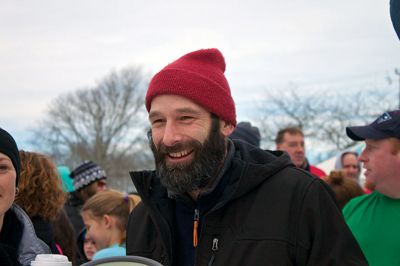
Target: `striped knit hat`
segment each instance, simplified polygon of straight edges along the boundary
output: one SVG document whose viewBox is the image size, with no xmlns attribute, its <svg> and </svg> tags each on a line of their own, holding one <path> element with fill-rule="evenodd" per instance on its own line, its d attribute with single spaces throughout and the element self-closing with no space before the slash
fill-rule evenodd
<svg viewBox="0 0 400 266">
<path fill-rule="evenodd" d="M 229 85 L 224 74 L 226 65 L 222 53 L 216 49 L 204 49 L 188 53 L 165 67 L 152 78 L 146 96 L 146 105 L 147 111 L 150 111 L 152 101 L 156 96 L 164 94 L 177 95 L 187 98 L 200 105 L 223 120 L 229 122 L 236 127 L 236 117 L 235 104 L 232 97 Z"/>
<path fill-rule="evenodd" d="M 75 190 L 79 190 L 91 184 L 96 181 L 103 179 L 107 179 L 106 173 L 105 172 L 100 166 L 95 163 L 91 161 L 85 161 L 80 165 L 73 170 L 70 175 L 73 180 L 73 183 Z"/>
</svg>

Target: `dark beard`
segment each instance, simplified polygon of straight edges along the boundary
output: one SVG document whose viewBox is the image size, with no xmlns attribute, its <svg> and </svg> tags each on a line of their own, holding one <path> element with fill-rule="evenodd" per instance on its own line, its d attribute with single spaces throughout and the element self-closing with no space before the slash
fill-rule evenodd
<svg viewBox="0 0 400 266">
<path fill-rule="evenodd" d="M 225 138 L 220 132 L 219 119 L 213 116 L 212 121 L 212 126 L 209 135 L 203 144 L 198 141 L 194 140 L 184 143 L 179 143 L 173 146 L 168 147 L 161 143 L 157 149 L 151 137 L 151 131 L 149 131 L 149 143 L 155 159 L 157 173 L 160 178 L 161 184 L 170 191 L 177 194 L 183 194 L 186 192 L 196 191 L 205 187 L 209 184 L 212 179 L 216 177 L 221 168 L 225 156 L 226 146 L 226 142 Z M 169 165 L 166 162 L 166 158 L 170 152 L 177 152 L 187 149 L 193 150 L 194 156 L 193 160 L 189 163 Z"/>
</svg>

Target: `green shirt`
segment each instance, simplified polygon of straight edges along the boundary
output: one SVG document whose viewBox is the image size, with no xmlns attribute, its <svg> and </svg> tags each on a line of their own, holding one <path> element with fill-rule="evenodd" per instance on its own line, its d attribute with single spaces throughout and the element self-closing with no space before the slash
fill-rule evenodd
<svg viewBox="0 0 400 266">
<path fill-rule="evenodd" d="M 383 266 L 400 265 L 400 200 L 387 197 L 377 192 L 355 198 L 348 203 L 343 210 L 343 213 L 347 223 L 352 231 L 369 263 L 372 266 L 376 265 Z"/>
</svg>

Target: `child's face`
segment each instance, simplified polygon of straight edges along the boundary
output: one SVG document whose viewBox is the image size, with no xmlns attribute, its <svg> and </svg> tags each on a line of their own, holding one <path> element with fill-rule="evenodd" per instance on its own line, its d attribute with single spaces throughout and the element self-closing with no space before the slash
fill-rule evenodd
<svg viewBox="0 0 400 266">
<path fill-rule="evenodd" d="M 110 236 L 104 221 L 105 220 L 101 218 L 97 219 L 90 215 L 86 212 L 83 212 L 82 217 L 84 221 L 86 229 L 87 229 L 87 234 L 85 234 L 95 242 L 95 246 L 97 250 L 103 249 L 108 247 L 110 243 Z"/>
<path fill-rule="evenodd" d="M 83 246 L 84 251 L 85 255 L 88 260 L 92 260 L 94 254 L 97 250 L 95 244 L 95 242 L 91 239 L 87 233 L 86 233 Z"/>
</svg>

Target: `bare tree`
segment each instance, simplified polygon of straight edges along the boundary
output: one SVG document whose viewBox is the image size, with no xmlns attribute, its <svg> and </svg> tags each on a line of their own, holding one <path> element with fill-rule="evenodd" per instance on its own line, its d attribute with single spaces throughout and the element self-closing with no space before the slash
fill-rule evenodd
<svg viewBox="0 0 400 266">
<path fill-rule="evenodd" d="M 35 130 L 35 138 L 33 143 L 39 148 L 53 156 L 57 162 L 73 167 L 84 160 L 93 160 L 108 171 L 108 175 L 112 177 L 109 182 L 118 188 L 123 188 L 126 184 L 130 184 L 127 171 L 141 166 L 135 163 L 144 161 L 136 157 L 143 157 L 143 148 L 145 136 L 144 95 L 145 80 L 140 68 L 126 68 L 117 73 L 113 71 L 94 87 L 75 91 L 58 97 L 50 104 L 48 112 Z"/>
<path fill-rule="evenodd" d="M 258 105 L 260 110 L 258 121 L 264 142 L 272 148 L 278 130 L 288 126 L 296 126 L 301 128 L 307 138 L 319 143 L 327 150 L 335 151 L 344 149 L 353 146 L 355 143 L 345 135 L 345 127 L 353 124 L 365 124 L 372 121 L 381 113 L 386 110 L 394 109 L 396 106 L 393 91 L 389 89 L 383 89 L 361 90 L 350 93 L 345 93 L 339 94 L 334 92 L 324 91 L 312 94 L 298 94 L 298 88 L 292 86 L 284 92 L 271 93 L 267 95 L 268 100 Z"/>
</svg>

